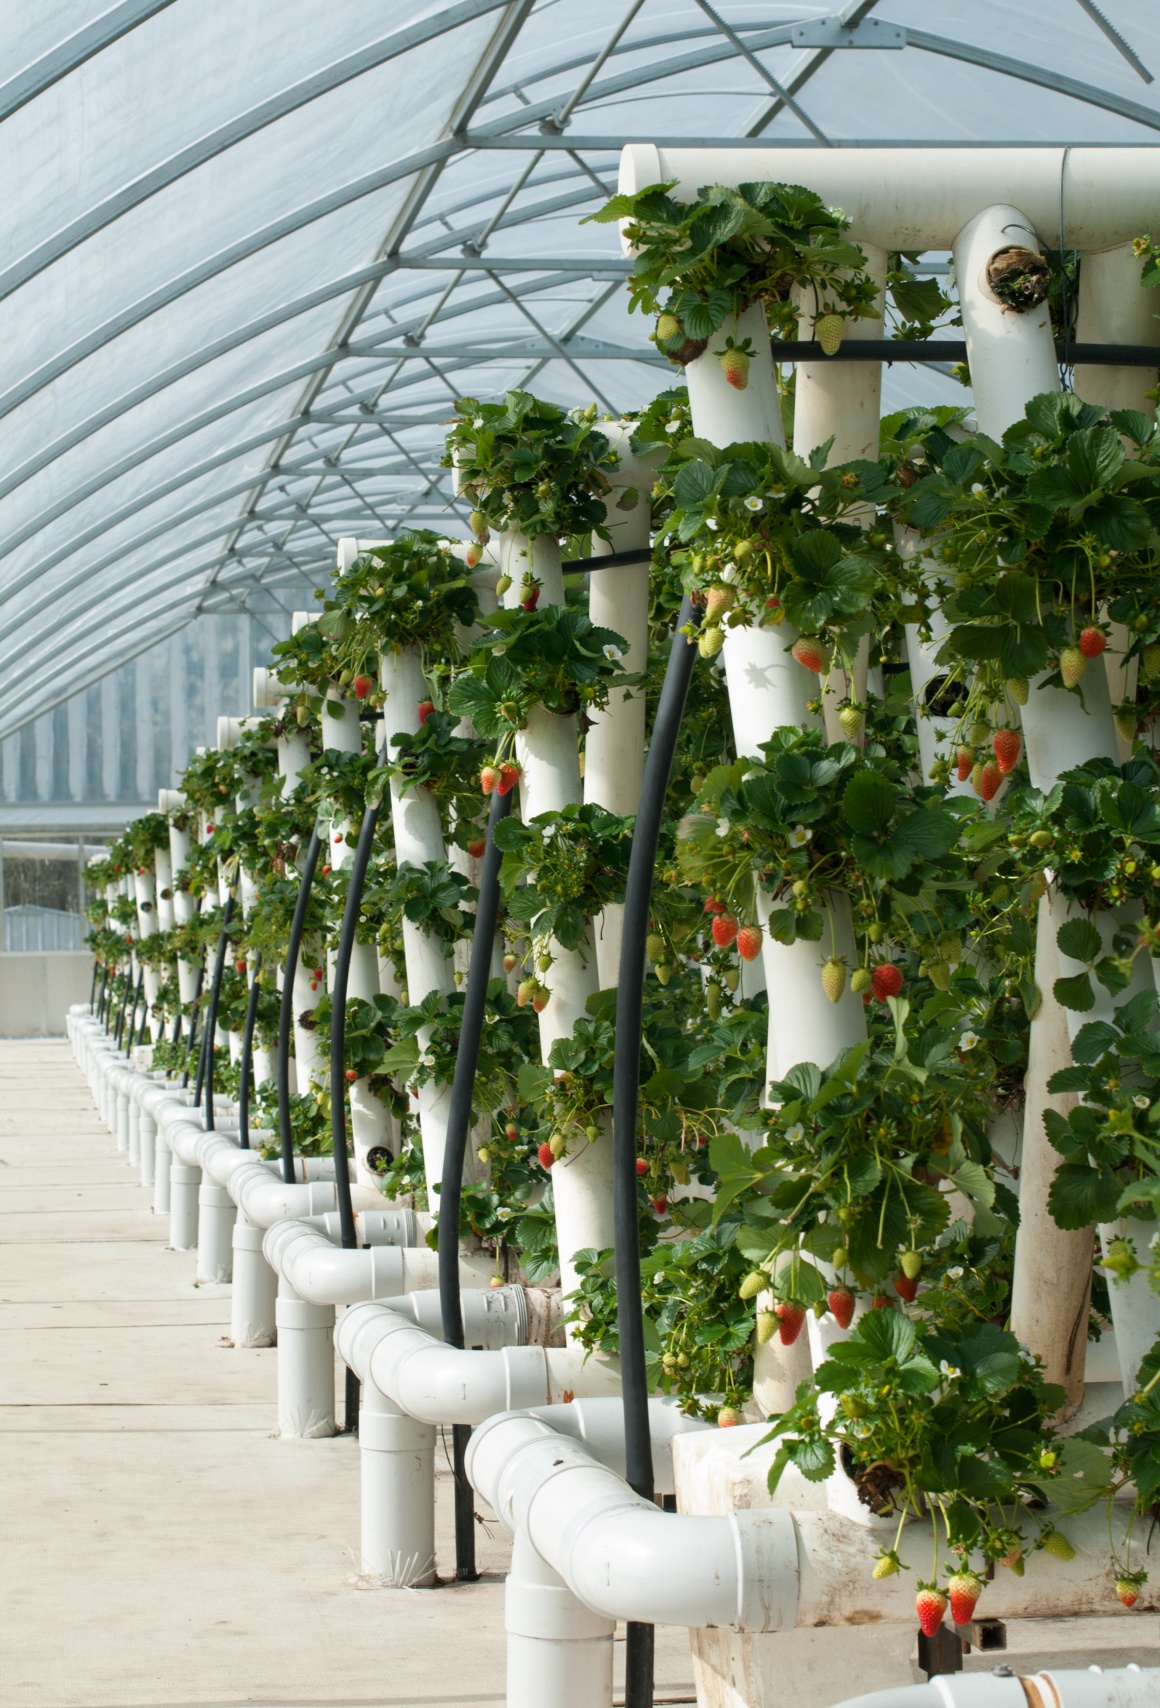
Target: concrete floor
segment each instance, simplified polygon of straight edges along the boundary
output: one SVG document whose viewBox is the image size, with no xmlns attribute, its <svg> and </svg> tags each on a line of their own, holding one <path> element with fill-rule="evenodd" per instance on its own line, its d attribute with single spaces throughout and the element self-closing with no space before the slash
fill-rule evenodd
<svg viewBox="0 0 1160 1708">
<path fill-rule="evenodd" d="M 503 1574 L 509 1553 L 506 1532 L 494 1522 L 479 1533 L 480 1584 L 416 1592 L 360 1588 L 355 1575 L 358 1532 L 358 1449 L 352 1438 L 284 1443 L 274 1436 L 276 1351 L 236 1351 L 228 1346 L 229 1289 L 193 1286 L 194 1254 L 168 1250 L 166 1228 L 95 1114 L 89 1091 L 63 1041 L 0 1042 L 0 1415 L 3 1510 L 0 1555 L 0 1690 L 6 1708 L 206 1708 L 243 1703 L 328 1708 L 440 1708 L 444 1705 L 502 1705 L 504 1698 Z M 658 1631 L 658 1704 L 693 1701 L 688 1643 L 683 1631 Z M 449 1477 L 439 1478 L 439 1561 L 445 1571 L 452 1559 Z"/>
</svg>

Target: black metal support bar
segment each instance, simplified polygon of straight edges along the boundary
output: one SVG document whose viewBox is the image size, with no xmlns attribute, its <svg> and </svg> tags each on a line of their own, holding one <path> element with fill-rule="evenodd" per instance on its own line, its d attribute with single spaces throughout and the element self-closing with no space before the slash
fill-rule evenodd
<svg viewBox="0 0 1160 1708">
<path fill-rule="evenodd" d="M 108 986 L 108 965 L 102 965 L 100 992 L 97 1004 L 97 1019 L 103 1022 L 105 1015 L 105 1009 Z"/>
<path fill-rule="evenodd" d="M 124 976 L 124 981 L 114 1034 L 114 1040 L 116 1047 L 120 1050 L 124 1029 L 126 1010 L 129 992 L 132 982 L 132 970 L 131 963 Z"/>
<path fill-rule="evenodd" d="M 205 1127 L 207 1132 L 215 1130 L 214 1106 L 215 1048 L 216 1025 L 226 956 L 229 943 L 229 931 L 234 905 L 234 895 L 232 891 L 227 894 L 214 968 L 204 1034 L 206 1070 L 205 1075 Z"/>
<path fill-rule="evenodd" d="M 90 1013 L 93 1012 L 96 999 L 97 981 L 99 968 L 98 963 L 94 958 L 90 986 L 90 992 L 89 1005 Z"/>
<path fill-rule="evenodd" d="M 194 1107 L 200 1107 L 202 1099 L 206 1068 L 206 1050 L 208 1029 L 202 1024 L 198 1052 L 198 1058 L 194 1090 Z M 191 1034 L 190 1048 L 192 1049 L 193 1038 Z"/>
<path fill-rule="evenodd" d="M 133 992 L 133 997 L 129 1012 L 129 1025 L 125 1050 L 127 1055 L 131 1051 L 136 1040 L 137 1013 L 141 1000 L 144 982 L 144 969 L 139 972 L 136 985 Z M 144 1017 L 142 1023 L 142 1033 L 144 1029 Z"/>
<path fill-rule="evenodd" d="M 651 737 L 632 842 L 626 888 L 615 1029 L 613 1111 L 614 1224 L 617 1303 L 626 1448 L 626 1480 L 637 1493 L 652 1501 L 654 1488 L 641 1298 L 637 1157 L 637 1125 L 647 932 L 654 872 L 667 789 L 696 654 L 695 645 L 680 631 L 698 619 L 688 597 L 682 601 Z M 654 1627 L 630 1621 L 627 1627 L 625 1708 L 653 1708 Z"/>
<path fill-rule="evenodd" d="M 279 1022 L 278 1089 L 279 1124 L 283 1178 L 286 1183 L 292 1183 L 294 1178 L 292 1129 L 289 1099 L 289 1063 L 293 1010 L 293 985 L 314 875 L 319 856 L 320 842 L 318 831 L 315 826 L 308 847 L 292 924 L 284 973 Z"/>
<path fill-rule="evenodd" d="M 498 917 L 500 852 L 494 843 L 494 829 L 511 810 L 512 794 L 491 796 L 485 852 L 479 882 L 472 946 L 447 1123 L 437 1228 L 438 1242 L 440 1305 L 445 1344 L 463 1348 L 464 1340 L 459 1281 L 459 1227 L 463 1171 L 471 1120 L 472 1101 Z M 477 1580 L 473 1494 L 465 1469 L 465 1452 L 471 1429 L 453 1425 L 453 1460 L 455 1503 L 456 1577 L 459 1582 Z"/>
<path fill-rule="evenodd" d="M 882 362 L 888 365 L 898 361 L 912 363 L 962 362 L 968 360 L 966 340 L 953 339 L 904 340 L 886 339 L 843 339 L 838 352 L 829 357 L 816 340 L 774 340 L 772 347 L 775 362 Z M 1056 360 L 1075 365 L 1144 367 L 1160 368 L 1160 346 L 1132 345 L 1055 340 Z"/>
<path fill-rule="evenodd" d="M 250 1149 L 249 1120 L 249 1100 L 251 1091 L 253 1056 L 253 1042 L 260 991 L 260 978 L 262 963 L 261 951 L 256 951 L 252 971 L 252 980 L 247 1003 L 239 1077 L 239 1147 L 245 1149 Z"/>
</svg>

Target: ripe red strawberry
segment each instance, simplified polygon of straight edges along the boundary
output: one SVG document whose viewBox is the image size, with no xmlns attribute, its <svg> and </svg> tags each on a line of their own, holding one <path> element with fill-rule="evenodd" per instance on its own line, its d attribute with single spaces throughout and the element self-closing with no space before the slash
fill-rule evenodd
<svg viewBox="0 0 1160 1708">
<path fill-rule="evenodd" d="M 1083 629 L 1079 637 L 1079 647 L 1084 656 L 1090 660 L 1100 656 L 1106 648 L 1107 642 L 1105 634 L 1098 626 L 1090 625 Z"/>
<path fill-rule="evenodd" d="M 366 698 L 373 686 L 372 678 L 364 674 L 357 674 L 353 680 L 353 686 L 356 697 L 361 700 Z"/>
<path fill-rule="evenodd" d="M 794 643 L 791 649 L 792 656 L 805 668 L 816 675 L 823 672 L 828 668 L 828 656 L 824 647 L 817 637 L 800 636 Z"/>
<path fill-rule="evenodd" d="M 424 725 L 435 709 L 433 702 L 429 699 L 425 699 L 419 703 L 418 710 L 418 715 L 420 726 Z"/>
<path fill-rule="evenodd" d="M 902 990 L 904 981 L 901 968 L 894 962 L 880 962 L 872 969 L 871 984 L 873 995 L 880 1001 L 884 1001 L 899 994 Z"/>
<path fill-rule="evenodd" d="M 517 1123 L 513 1120 L 509 1120 L 505 1125 L 504 1131 L 507 1138 L 513 1142 L 519 1138 L 519 1131 Z"/>
<path fill-rule="evenodd" d="M 650 1199 L 654 1211 L 659 1215 L 665 1215 L 667 1208 L 667 1195 L 661 1194 Z"/>
<path fill-rule="evenodd" d="M 1130 1609 L 1134 1607 L 1139 1597 L 1140 1581 L 1136 1575 L 1117 1577 L 1115 1588 L 1117 1596 L 1125 1607 Z"/>
<path fill-rule="evenodd" d="M 526 580 L 521 587 L 521 605 L 525 612 L 532 612 L 537 608 L 540 592 L 540 585 Z"/>
<path fill-rule="evenodd" d="M 991 743 L 1000 774 L 1005 775 L 1014 769 L 1020 758 L 1022 749 L 1022 741 L 1019 732 L 1010 728 L 1004 728 L 993 732 Z"/>
<path fill-rule="evenodd" d="M 750 356 L 740 347 L 731 345 L 720 353 L 719 358 L 726 380 L 733 388 L 742 391 L 747 389 Z"/>
<path fill-rule="evenodd" d="M 855 1309 L 855 1296 L 849 1288 L 842 1286 L 836 1286 L 828 1292 L 828 1307 L 841 1329 L 847 1329 L 852 1321 Z"/>
<path fill-rule="evenodd" d="M 968 1624 L 974 1616 L 974 1610 L 982 1589 L 982 1583 L 976 1574 L 965 1568 L 953 1574 L 948 1581 L 949 1602 L 953 1624 L 961 1626 Z"/>
<path fill-rule="evenodd" d="M 920 1584 L 916 1598 L 916 1610 L 922 1632 L 926 1637 L 933 1637 L 939 1629 L 947 1604 L 947 1596 L 935 1586 Z"/>
<path fill-rule="evenodd" d="M 358 1077 L 356 1070 L 352 1069 L 347 1069 L 345 1073 L 346 1080 L 350 1083 L 354 1083 Z"/>
<path fill-rule="evenodd" d="M 917 1279 L 910 1278 L 900 1273 L 894 1280 L 895 1291 L 902 1299 L 909 1303 L 914 1301 L 918 1288 Z"/>
<path fill-rule="evenodd" d="M 649 1165 L 648 1160 L 642 1157 L 636 1159 L 636 1172 L 638 1176 L 642 1176 L 648 1172 Z"/>
<path fill-rule="evenodd" d="M 725 905 L 714 897 L 710 896 L 706 900 L 704 904 L 704 912 L 710 914 L 721 914 L 725 912 Z"/>
<path fill-rule="evenodd" d="M 987 760 L 981 768 L 976 791 L 984 802 L 988 802 L 994 797 L 1001 783 L 1001 773 L 998 764 L 993 760 Z"/>
<path fill-rule="evenodd" d="M 828 999 L 835 1004 L 839 1002 L 844 991 L 846 979 L 846 971 L 844 963 L 839 958 L 831 957 L 823 964 L 821 971 L 821 980 L 824 992 Z"/>
<path fill-rule="evenodd" d="M 775 1313 L 779 1320 L 779 1338 L 783 1345 L 789 1346 L 795 1343 L 799 1336 L 805 1321 L 805 1311 L 803 1305 L 790 1301 L 781 1301 L 775 1307 Z"/>
<path fill-rule="evenodd" d="M 539 1163 L 546 1169 L 550 1169 L 554 1164 L 556 1158 L 549 1143 L 545 1142 L 539 1145 L 537 1152 Z"/>
<path fill-rule="evenodd" d="M 238 959 L 235 963 L 236 971 L 240 973 L 245 973 L 247 969 L 247 963 L 245 959 Z"/>
<path fill-rule="evenodd" d="M 735 917 L 729 914 L 721 914 L 713 918 L 711 931 L 714 942 L 718 947 L 727 948 L 731 946 L 738 935 L 738 923 Z"/>
<path fill-rule="evenodd" d="M 488 764 L 483 767 L 480 774 L 480 781 L 482 792 L 486 795 L 490 795 L 495 789 L 500 780 L 500 771 L 493 765 Z"/>
<path fill-rule="evenodd" d="M 485 852 L 486 846 L 486 841 L 482 838 L 474 840 L 468 844 L 467 853 L 473 858 L 482 858 Z"/>
<path fill-rule="evenodd" d="M 1065 687 L 1071 689 L 1078 684 L 1086 665 L 1086 657 L 1077 646 L 1068 646 L 1061 651 L 1059 661 L 1060 674 Z"/>
<path fill-rule="evenodd" d="M 762 933 L 759 927 L 755 925 L 748 925 L 738 930 L 736 938 L 736 945 L 738 953 L 744 961 L 751 962 L 760 955 L 762 946 Z"/>
<path fill-rule="evenodd" d="M 890 1298 L 883 1294 L 877 1294 L 872 1297 L 871 1306 L 872 1310 L 879 1310 L 892 1308 Z"/>
<path fill-rule="evenodd" d="M 505 796 L 511 792 L 520 776 L 520 766 L 505 762 L 499 768 L 499 774 L 497 788 L 500 796 Z"/>
</svg>

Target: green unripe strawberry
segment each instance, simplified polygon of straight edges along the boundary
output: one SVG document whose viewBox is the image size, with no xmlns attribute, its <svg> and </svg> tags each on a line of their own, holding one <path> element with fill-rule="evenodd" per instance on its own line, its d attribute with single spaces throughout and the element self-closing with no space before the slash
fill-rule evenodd
<svg viewBox="0 0 1160 1708">
<path fill-rule="evenodd" d="M 1144 647 L 1142 651 L 1140 669 L 1142 675 L 1146 681 L 1150 681 L 1160 675 L 1160 642 L 1151 642 Z"/>
<path fill-rule="evenodd" d="M 778 1327 L 778 1319 L 773 1311 L 762 1311 L 757 1314 L 756 1323 L 756 1337 L 758 1345 L 765 1345 L 771 1340 Z"/>
<path fill-rule="evenodd" d="M 649 933 L 646 939 L 645 950 L 648 960 L 653 963 L 657 963 L 663 960 L 665 952 L 665 941 L 658 933 Z"/>
<path fill-rule="evenodd" d="M 1016 705 L 1022 706 L 1027 704 L 1029 695 L 1029 684 L 1026 678 L 1009 678 L 1005 686 L 1009 696 Z"/>
<path fill-rule="evenodd" d="M 654 967 L 655 976 L 662 986 L 666 986 L 670 981 L 672 974 L 672 968 L 663 962 Z"/>
<path fill-rule="evenodd" d="M 902 1253 L 900 1262 L 903 1273 L 910 1280 L 916 1279 L 921 1273 L 923 1266 L 923 1260 L 921 1255 L 917 1250 L 911 1249 Z"/>
<path fill-rule="evenodd" d="M 1064 686 L 1069 689 L 1075 688 L 1083 674 L 1087 661 L 1083 653 L 1077 645 L 1063 648 L 1059 658 L 1059 670 Z"/>
<path fill-rule="evenodd" d="M 872 976 L 869 970 L 863 966 L 855 969 L 851 976 L 850 983 L 851 992 L 856 995 L 861 995 L 871 990 L 872 986 Z"/>
<path fill-rule="evenodd" d="M 736 601 L 736 595 L 733 588 L 725 584 L 713 584 L 706 593 L 705 609 L 706 619 L 711 623 L 719 620 L 722 615 L 733 607 Z"/>
<path fill-rule="evenodd" d="M 681 323 L 676 315 L 667 311 L 659 314 L 656 325 L 656 336 L 659 341 L 667 341 L 679 335 L 682 330 Z"/>
<path fill-rule="evenodd" d="M 698 649 L 701 656 L 707 659 L 713 657 L 721 651 L 725 638 L 723 630 L 719 625 L 711 624 L 701 631 L 698 641 Z"/>
<path fill-rule="evenodd" d="M 862 709 L 854 705 L 842 706 L 839 712 L 839 722 L 843 732 L 847 739 L 852 742 L 859 739 L 865 729 L 865 717 Z"/>
<path fill-rule="evenodd" d="M 512 585 L 512 579 L 508 574 L 503 574 L 497 579 L 495 591 L 498 597 L 501 598 L 506 594 Z"/>
<path fill-rule="evenodd" d="M 484 540 L 488 537 L 489 530 L 487 520 L 482 511 L 476 509 L 469 514 L 469 526 L 477 539 Z"/>
<path fill-rule="evenodd" d="M 821 972 L 821 980 L 824 992 L 829 1000 L 835 1004 L 840 1001 L 845 987 L 846 977 L 846 968 L 841 959 L 830 957 L 823 965 Z"/>
<path fill-rule="evenodd" d="M 820 316 L 815 322 L 815 335 L 824 353 L 828 356 L 836 355 L 841 345 L 845 324 L 844 316 L 831 311 Z"/>
<path fill-rule="evenodd" d="M 721 986 L 715 981 L 710 981 L 705 988 L 706 1007 L 710 1020 L 716 1021 L 720 1015 L 722 1003 L 722 993 Z"/>
<path fill-rule="evenodd" d="M 753 1270 L 745 1277 L 739 1286 L 738 1295 L 741 1300 L 748 1300 L 754 1298 L 760 1292 L 767 1289 L 770 1283 L 769 1277 L 763 1270 Z"/>
<path fill-rule="evenodd" d="M 1051 1529 L 1045 1533 L 1042 1539 L 1043 1549 L 1054 1557 L 1064 1561 L 1069 1561 L 1075 1558 L 1076 1550 L 1067 1538 L 1059 1530 Z"/>
</svg>

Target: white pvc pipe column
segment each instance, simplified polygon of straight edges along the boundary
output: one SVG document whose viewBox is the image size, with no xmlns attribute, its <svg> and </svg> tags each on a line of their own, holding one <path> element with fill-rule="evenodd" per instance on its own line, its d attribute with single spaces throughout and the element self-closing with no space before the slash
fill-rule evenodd
<svg viewBox="0 0 1160 1708">
<path fill-rule="evenodd" d="M 644 686 L 611 689 L 606 709 L 591 712 L 584 748 L 584 800 L 624 816 L 638 811 L 646 749 Z M 605 520 L 610 540 L 592 535 L 591 549 L 594 557 L 651 549 L 651 489 L 659 454 L 638 454 L 631 449 L 632 422 L 605 426 L 619 461 L 605 503 Z M 649 565 L 648 561 L 595 571 L 589 578 L 589 616 L 594 624 L 620 634 L 628 644 L 621 666 L 627 674 L 643 674 L 648 662 Z M 612 904 L 594 922 L 595 948 L 600 989 L 610 989 L 618 983 L 624 905 Z"/>
<path fill-rule="evenodd" d="M 574 1253 L 587 1248 L 607 1249 L 614 1243 L 611 1121 L 604 1120 L 600 1138 L 590 1142 L 573 1132 L 568 1153 L 556 1160 L 551 1172 L 563 1294 L 574 1292 L 580 1280 L 573 1262 Z M 526 823 L 546 812 L 557 812 L 582 800 L 577 719 L 534 706 L 514 742 L 520 769 L 520 807 Z M 591 934 L 580 949 L 566 949 L 553 938 L 546 944 L 553 961 L 548 972 L 536 975 L 550 993 L 547 1005 L 538 1016 L 541 1058 L 546 1066 L 554 1041 L 572 1036 L 576 1022 L 586 1015 L 587 1001 L 601 989 L 595 943 Z M 500 557 L 513 582 L 504 597 L 507 607 L 519 604 L 521 579 L 530 563 L 540 584 L 542 605 L 563 605 L 564 589 L 559 546 L 555 540 L 541 536 L 531 541 L 508 529 L 500 538 Z"/>
<path fill-rule="evenodd" d="M 1044 995 L 1043 1007 L 1032 1022 L 1022 1161 L 1021 1212 L 1012 1295 L 1012 1330 L 1047 1361 L 1048 1379 L 1062 1383 L 1068 1395 L 1065 1411 L 1074 1411 L 1081 1398 L 1091 1247 L 1090 1236 L 1059 1230 L 1047 1207 L 1047 1197 L 1059 1160 L 1048 1142 L 1041 1117 L 1048 1106 L 1065 1113 L 1073 1100 L 1048 1094 L 1046 1079 L 1071 1062 L 1069 1028 L 1051 994 L 1058 957 L 1054 936 L 1065 915 L 1057 898 L 1044 897 L 1038 921 L 1036 983 Z M 979 430 L 995 439 L 1023 415 L 1027 402 L 1036 395 L 1060 390 L 1053 335 L 1046 304 L 1019 314 L 1001 304 L 988 283 L 988 266 L 996 252 L 1014 246 L 1037 251 L 1040 240 L 1024 215 L 1010 204 L 999 204 L 976 215 L 956 237 L 953 253 Z M 1084 701 L 1066 690 L 1041 687 L 1043 676 L 1034 679 L 1021 718 L 1032 783 L 1048 791 L 1063 771 L 1095 756 L 1116 757 L 1115 735 L 1104 672 L 1092 671 L 1084 676 Z"/>
</svg>

